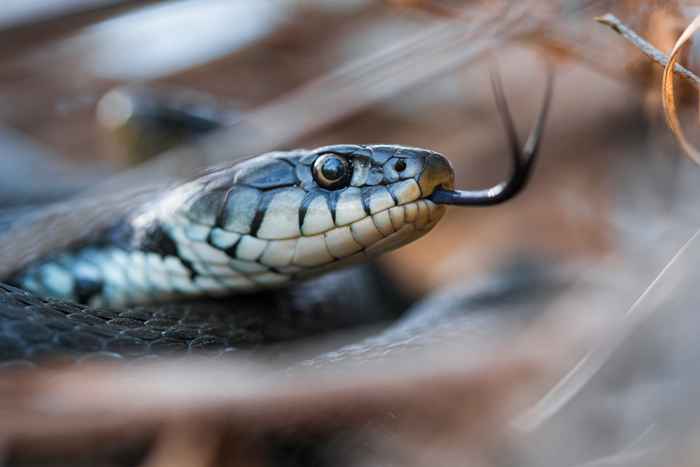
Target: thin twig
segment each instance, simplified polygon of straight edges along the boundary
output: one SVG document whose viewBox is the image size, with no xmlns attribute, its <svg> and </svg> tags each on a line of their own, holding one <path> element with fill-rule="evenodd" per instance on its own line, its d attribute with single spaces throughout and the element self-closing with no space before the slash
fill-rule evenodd
<svg viewBox="0 0 700 467">
<path fill-rule="evenodd" d="M 669 61 L 669 57 L 640 36 L 627 26 L 618 18 L 614 15 L 609 13 L 602 16 L 594 18 L 600 23 L 606 25 L 636 46 L 640 51 L 657 63 L 665 67 Z M 700 77 L 681 65 L 676 64 L 674 70 L 676 74 L 692 82 L 700 88 Z"/>
</svg>

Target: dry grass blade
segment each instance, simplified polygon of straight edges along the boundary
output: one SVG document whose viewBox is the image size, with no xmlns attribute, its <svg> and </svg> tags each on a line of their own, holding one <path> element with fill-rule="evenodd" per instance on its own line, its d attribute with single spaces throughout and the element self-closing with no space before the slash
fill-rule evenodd
<svg viewBox="0 0 700 467">
<path fill-rule="evenodd" d="M 129 187 L 151 181 L 155 172 L 166 177 L 191 177 L 204 167 L 230 162 L 235 159 L 284 147 L 304 136 L 327 127 L 409 89 L 445 75 L 475 61 L 488 52 L 511 41 L 536 33 L 555 17 L 541 18 L 532 17 L 528 8 L 531 2 L 524 2 L 506 9 L 481 13 L 468 20 L 447 20 L 431 26 L 413 36 L 394 43 L 369 56 L 344 64 L 295 90 L 245 114 L 241 124 L 201 139 L 195 146 L 186 146 L 167 152 L 148 163 L 115 178 L 112 187 L 115 191 L 120 187 Z"/>
<path fill-rule="evenodd" d="M 162 0 L 122 0 L 114 1 L 92 0 L 76 0 L 69 2 L 42 2 L 28 2 L 16 8 L 9 7 L 10 12 L 4 11 L 0 14 L 0 59 L 4 61 L 17 57 L 31 49 L 76 32 L 82 28 L 123 12 L 157 3 Z"/>
<path fill-rule="evenodd" d="M 700 230 L 697 230 L 680 248 L 626 312 L 625 317 L 615 331 L 598 346 L 590 351 L 542 398 L 530 409 L 514 420 L 513 425 L 518 429 L 526 432 L 536 429 L 567 405 L 596 374 L 639 325 L 658 309 L 657 305 L 665 299 L 674 280 L 685 271 L 692 270 L 694 261 L 700 254 Z M 698 249 L 695 255 L 690 254 L 694 249 Z"/>
<path fill-rule="evenodd" d="M 451 72 L 477 59 L 487 52 L 512 40 L 537 31 L 544 23 L 530 16 L 527 10 L 527 2 L 505 11 L 490 12 L 478 20 L 465 22 L 457 20 L 441 22 L 414 36 L 369 56 L 347 64 L 307 84 L 287 95 L 244 116 L 244 124 L 221 132 L 207 139 L 202 146 L 210 164 L 222 163 L 220 146 L 232 148 L 225 158 L 230 159 L 231 153 L 245 155 L 258 153 L 278 147 L 313 131 L 317 131 L 372 105 L 380 102 L 410 88 Z"/>
<path fill-rule="evenodd" d="M 662 101 L 667 123 L 684 151 L 696 163 L 700 164 L 700 153 L 687 139 L 682 128 L 678 114 L 674 89 L 674 69 L 680 53 L 683 47 L 690 39 L 694 33 L 700 29 L 700 15 L 698 15 L 688 27 L 683 32 L 675 44 L 672 50 L 667 64 L 664 69 L 662 83 Z"/>
<path fill-rule="evenodd" d="M 449 6 L 427 0 L 385 0 L 389 4 L 398 7 L 409 8 L 425 12 L 426 13 L 440 17 L 454 17 L 459 16 L 459 12 Z"/>
</svg>

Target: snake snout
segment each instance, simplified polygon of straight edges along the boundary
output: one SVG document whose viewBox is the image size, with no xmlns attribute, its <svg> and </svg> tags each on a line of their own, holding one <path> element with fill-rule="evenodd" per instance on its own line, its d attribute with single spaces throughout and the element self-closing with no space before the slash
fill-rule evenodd
<svg viewBox="0 0 700 467">
<path fill-rule="evenodd" d="M 423 197 L 429 197 L 437 187 L 452 189 L 454 186 L 454 171 L 449 161 L 445 157 L 438 153 L 431 152 L 425 158 L 423 170 L 418 180 Z"/>
</svg>

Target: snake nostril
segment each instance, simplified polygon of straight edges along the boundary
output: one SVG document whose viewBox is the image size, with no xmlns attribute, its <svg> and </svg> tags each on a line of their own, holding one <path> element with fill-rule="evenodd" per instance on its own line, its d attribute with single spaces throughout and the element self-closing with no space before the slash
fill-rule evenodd
<svg viewBox="0 0 700 467">
<path fill-rule="evenodd" d="M 397 160 L 394 165 L 394 169 L 398 172 L 401 172 L 405 170 L 407 166 L 406 162 L 404 160 L 400 159 L 401 160 Z"/>
</svg>

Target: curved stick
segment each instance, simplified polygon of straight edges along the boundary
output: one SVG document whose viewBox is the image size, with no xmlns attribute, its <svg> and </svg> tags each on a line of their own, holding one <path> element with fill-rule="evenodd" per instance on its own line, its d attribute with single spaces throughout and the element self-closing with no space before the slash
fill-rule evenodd
<svg viewBox="0 0 700 467">
<path fill-rule="evenodd" d="M 524 147 L 521 149 L 511 114 L 505 99 L 502 84 L 499 76 L 496 72 L 491 75 L 494 95 L 497 107 L 503 121 L 511 151 L 512 159 L 512 169 L 510 179 L 488 189 L 471 191 L 463 190 L 449 190 L 442 188 L 437 188 L 429 198 L 437 204 L 443 204 L 467 206 L 488 206 L 502 203 L 516 196 L 527 184 L 537 157 L 546 119 L 550 105 L 553 85 L 553 72 L 548 71 L 544 100 L 535 125 Z"/>
</svg>

